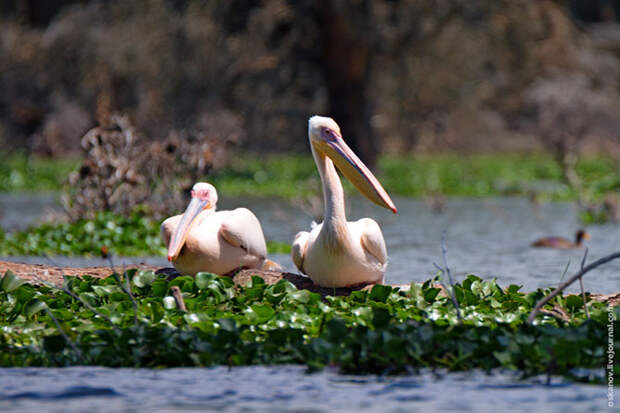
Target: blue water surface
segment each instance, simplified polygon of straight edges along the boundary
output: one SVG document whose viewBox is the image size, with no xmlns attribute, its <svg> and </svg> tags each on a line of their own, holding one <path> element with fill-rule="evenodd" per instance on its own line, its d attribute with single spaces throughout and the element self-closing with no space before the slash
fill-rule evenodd
<svg viewBox="0 0 620 413">
<path fill-rule="evenodd" d="M 521 381 L 513 372 L 486 374 L 482 372 L 452 373 L 423 371 L 419 374 L 395 377 L 361 376 L 342 375 L 330 370 L 309 374 L 300 366 L 275 366 L 267 367 L 144 369 L 115 369 L 94 367 L 49 368 L 16 368 L 0 369 L 0 411 L 15 412 L 171 412 L 188 411 L 253 412 L 412 412 L 416 411 L 493 412 L 513 411 L 542 412 L 592 412 L 607 411 L 607 387 L 573 383 L 561 378 L 538 377 Z"/>
</svg>

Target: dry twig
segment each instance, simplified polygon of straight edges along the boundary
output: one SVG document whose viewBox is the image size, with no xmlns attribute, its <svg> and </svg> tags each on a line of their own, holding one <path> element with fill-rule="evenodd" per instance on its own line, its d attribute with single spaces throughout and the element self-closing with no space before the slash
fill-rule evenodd
<svg viewBox="0 0 620 413">
<path fill-rule="evenodd" d="M 557 295 L 574 282 L 590 271 L 606 263 L 615 259 L 620 258 L 620 251 L 618 251 L 602 258 L 583 268 L 569 279 L 552 292 L 538 301 L 528 318 L 527 322 L 531 324 L 542 307 Z"/>
<path fill-rule="evenodd" d="M 80 358 L 83 358 L 82 352 L 80 350 L 77 346 L 68 336 L 64 331 L 60 325 L 59 321 L 57 319 L 52 313 L 50 309 L 46 306 L 45 305 L 45 310 L 48 316 L 51 318 L 55 325 L 58 331 L 61 335 L 74 351 Z"/>
<path fill-rule="evenodd" d="M 582 277 L 579 277 L 579 278 L 581 293 L 584 305 L 584 310 L 587 318 L 590 319 L 589 311 L 587 307 L 587 303 L 585 293 L 584 285 Z M 581 263 L 580 269 L 583 270 L 587 257 L 588 253 L 588 249 L 586 247 Z"/>
<path fill-rule="evenodd" d="M 110 318 L 98 311 L 87 302 L 71 291 L 66 287 L 59 288 L 54 285 L 53 284 L 41 279 L 38 277 L 33 277 L 36 281 L 49 287 L 53 289 L 62 291 L 69 295 L 73 298 L 78 301 L 91 312 L 105 320 L 109 323 L 115 328 L 117 327 Z"/>
<path fill-rule="evenodd" d="M 442 236 L 441 243 L 442 255 L 444 267 L 442 267 L 435 263 L 433 263 L 436 268 L 443 274 L 447 274 L 450 285 L 450 296 L 456 310 L 459 322 L 462 322 L 462 317 L 457 299 L 455 293 L 454 288 L 454 284 L 450 269 L 447 262 L 447 250 L 446 235 L 446 231 L 443 231 Z M 442 279 L 441 283 L 446 291 L 448 289 Z"/>
</svg>

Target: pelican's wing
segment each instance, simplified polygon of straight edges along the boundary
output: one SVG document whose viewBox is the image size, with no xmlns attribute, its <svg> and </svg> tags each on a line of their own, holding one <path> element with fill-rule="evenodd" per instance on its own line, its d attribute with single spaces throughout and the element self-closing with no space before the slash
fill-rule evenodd
<svg viewBox="0 0 620 413">
<path fill-rule="evenodd" d="M 377 222 L 369 218 L 365 218 L 358 221 L 362 225 L 361 244 L 364 249 L 378 260 L 382 264 L 386 264 L 388 257 L 385 242 L 380 227 Z"/>
<path fill-rule="evenodd" d="M 292 245 L 291 252 L 292 259 L 299 271 L 305 273 L 303 266 L 307 247 L 308 240 L 310 233 L 305 231 L 300 231 L 295 237 L 294 241 Z"/>
<path fill-rule="evenodd" d="M 238 208 L 230 212 L 223 221 L 219 231 L 224 240 L 235 247 L 239 247 L 245 250 L 248 254 L 262 258 L 266 258 L 267 254 L 267 250 L 262 228 L 258 219 L 251 211 L 245 208 Z"/>
<path fill-rule="evenodd" d="M 168 218 L 162 222 L 160 229 L 160 235 L 167 248 L 171 237 L 179 223 L 183 215 L 177 215 Z"/>
</svg>

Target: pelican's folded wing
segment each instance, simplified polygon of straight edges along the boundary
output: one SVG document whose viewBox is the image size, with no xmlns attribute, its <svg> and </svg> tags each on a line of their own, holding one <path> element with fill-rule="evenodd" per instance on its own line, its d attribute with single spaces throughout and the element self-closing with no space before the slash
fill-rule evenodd
<svg viewBox="0 0 620 413">
<path fill-rule="evenodd" d="M 243 248 L 248 254 L 262 258 L 266 258 L 267 254 L 267 250 L 262 228 L 258 219 L 251 211 L 245 208 L 238 208 L 230 212 L 223 221 L 220 228 L 220 233 L 224 240 L 233 246 Z"/>
<path fill-rule="evenodd" d="M 299 271 L 306 273 L 303 267 L 307 246 L 309 236 L 309 232 L 302 231 L 295 235 L 294 241 L 292 245 L 291 252 L 292 259 Z"/>
<path fill-rule="evenodd" d="M 385 242 L 380 228 L 376 221 L 369 218 L 364 218 L 359 221 L 363 226 L 361 238 L 361 242 L 364 249 L 378 260 L 382 264 L 386 264 L 388 257 Z"/>
</svg>

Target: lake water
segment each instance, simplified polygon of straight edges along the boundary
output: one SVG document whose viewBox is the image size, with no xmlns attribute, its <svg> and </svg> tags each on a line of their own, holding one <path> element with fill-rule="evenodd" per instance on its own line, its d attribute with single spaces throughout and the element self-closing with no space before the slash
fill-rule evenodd
<svg viewBox="0 0 620 413">
<path fill-rule="evenodd" d="M 576 207 L 569 203 L 549 203 L 537 205 L 524 198 L 506 198 L 450 199 L 446 201 L 444 211 L 439 214 L 433 213 L 428 204 L 418 199 L 394 198 L 399 214 L 394 214 L 369 202 L 362 197 L 348 197 L 348 218 L 353 220 L 370 216 L 380 222 L 387 244 L 390 261 L 385 280 L 390 283 L 407 283 L 429 279 L 436 273 L 433 262 L 441 263 L 441 234 L 447 230 L 448 263 L 459 280 L 471 273 L 486 279 L 496 277 L 500 285 L 521 284 L 526 292 L 541 287 L 557 286 L 568 263 L 567 277 L 575 273 L 579 268 L 584 249 L 568 250 L 543 249 L 530 247 L 531 242 L 539 237 L 557 235 L 572 238 L 580 225 Z M 220 209 L 228 209 L 243 205 L 254 211 L 261 221 L 267 239 L 291 243 L 296 231 L 309 229 L 312 217 L 300 208 L 280 200 L 266 199 L 228 199 L 222 196 L 219 203 Z M 0 227 L 12 229 L 25 226 L 40 218 L 41 214 L 59 208 L 52 196 L 28 196 L 0 195 Z M 620 249 L 620 224 L 588 225 L 587 230 L 593 238 L 585 243 L 589 250 L 589 262 Z M 584 279 L 586 290 L 598 293 L 614 293 L 620 291 L 620 259 L 590 272 Z M 54 257 L 53 262 L 59 265 L 107 265 L 106 260 L 94 259 Z M 141 262 L 164 266 L 168 265 L 164 257 L 143 257 L 139 258 L 117 258 L 117 265 L 129 265 Z M 271 257 L 290 271 L 297 272 L 288 255 L 278 255 Z M 51 264 L 50 259 L 39 257 L 18 257 L 14 260 Z M 576 293 L 579 287 L 575 284 L 567 290 Z"/>
<path fill-rule="evenodd" d="M 496 373 L 489 375 L 479 372 L 436 374 L 426 370 L 422 374 L 396 377 L 356 376 L 341 375 L 329 370 L 306 375 L 304 367 L 292 366 L 273 367 L 208 368 L 164 369 L 119 369 L 75 367 L 62 369 L 40 368 L 0 369 L 0 410 L 9 412 L 135 412 L 139 411 L 160 412 L 200 411 L 241 412 L 406 412 L 423 411 L 486 412 L 495 413 L 504 411 L 545 412 L 597 412 L 607 410 L 607 387 L 571 383 L 559 378 L 552 378 L 549 385 L 544 377 L 521 381 L 512 373 Z"/>
</svg>

